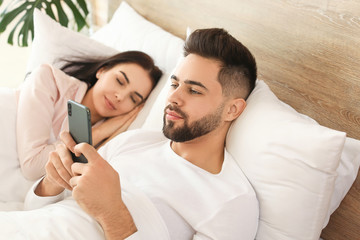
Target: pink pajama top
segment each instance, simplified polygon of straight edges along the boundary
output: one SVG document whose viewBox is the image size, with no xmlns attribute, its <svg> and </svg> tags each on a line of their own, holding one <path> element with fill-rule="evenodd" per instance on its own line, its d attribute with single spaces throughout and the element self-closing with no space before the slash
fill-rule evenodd
<svg viewBox="0 0 360 240">
<path fill-rule="evenodd" d="M 17 120 L 16 124 L 17 144 L 17 150 L 20 163 L 23 174 L 27 179 L 34 180 L 40 178 L 45 172 L 44 167 L 47 161 L 50 152 L 55 150 L 55 146 L 59 139 L 59 134 L 64 130 L 68 130 L 67 113 L 67 100 L 71 99 L 76 101 L 81 102 L 87 90 L 87 84 L 77 79 L 66 74 L 62 71 L 50 65 L 43 64 L 31 73 L 31 74 L 20 87 L 17 91 Z"/>
</svg>

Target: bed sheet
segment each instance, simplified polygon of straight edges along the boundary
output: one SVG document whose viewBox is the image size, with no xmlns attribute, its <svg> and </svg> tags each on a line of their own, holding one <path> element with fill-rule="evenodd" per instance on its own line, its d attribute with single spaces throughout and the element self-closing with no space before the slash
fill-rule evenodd
<svg viewBox="0 0 360 240">
<path fill-rule="evenodd" d="M 22 209 L 23 202 L 27 191 L 33 183 L 33 182 L 24 178 L 21 172 L 19 162 L 17 157 L 16 142 L 16 104 L 15 89 L 11 88 L 0 88 L 0 109 L 3 115 L 0 119 L 1 132 L 0 145 L 0 210 L 6 211 L 13 210 L 18 210 Z"/>
</svg>

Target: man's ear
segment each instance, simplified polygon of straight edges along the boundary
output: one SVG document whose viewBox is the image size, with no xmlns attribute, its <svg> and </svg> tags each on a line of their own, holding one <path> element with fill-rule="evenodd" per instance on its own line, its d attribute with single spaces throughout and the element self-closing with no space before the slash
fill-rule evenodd
<svg viewBox="0 0 360 240">
<path fill-rule="evenodd" d="M 239 117 L 245 108 L 246 106 L 246 102 L 244 99 L 240 98 L 236 98 L 229 101 L 227 105 L 227 110 L 225 118 L 226 121 L 232 121 Z"/>
</svg>

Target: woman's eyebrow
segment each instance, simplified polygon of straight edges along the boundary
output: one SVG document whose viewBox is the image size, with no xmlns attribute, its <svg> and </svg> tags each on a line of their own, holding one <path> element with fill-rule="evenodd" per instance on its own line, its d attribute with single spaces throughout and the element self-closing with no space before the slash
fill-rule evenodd
<svg viewBox="0 0 360 240">
<path fill-rule="evenodd" d="M 141 101 L 145 100 L 144 99 L 144 98 L 140 93 L 136 92 L 135 93 L 140 99 L 141 97 Z"/>
<path fill-rule="evenodd" d="M 126 74 L 122 71 L 119 72 L 124 76 L 124 77 L 127 83 L 129 83 L 129 80 Z M 141 97 L 141 101 L 145 100 L 144 99 L 144 98 L 140 93 L 136 92 L 135 93 L 140 99 Z"/>
<path fill-rule="evenodd" d="M 120 74 L 121 72 L 124 77 L 127 83 L 129 83 L 129 80 L 126 74 L 122 71 L 120 71 Z"/>
</svg>

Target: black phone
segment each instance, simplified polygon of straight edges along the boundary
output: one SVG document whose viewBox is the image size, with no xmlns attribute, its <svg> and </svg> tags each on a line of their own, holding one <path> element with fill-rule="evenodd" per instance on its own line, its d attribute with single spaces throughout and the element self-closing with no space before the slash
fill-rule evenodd
<svg viewBox="0 0 360 240">
<path fill-rule="evenodd" d="M 72 100 L 67 100 L 68 108 L 68 115 L 69 131 L 76 143 L 80 143 L 85 142 L 92 145 L 91 116 L 89 108 L 83 105 Z M 73 161 L 76 162 L 87 163 L 87 159 L 82 155 L 77 157 L 72 152 Z"/>
</svg>

